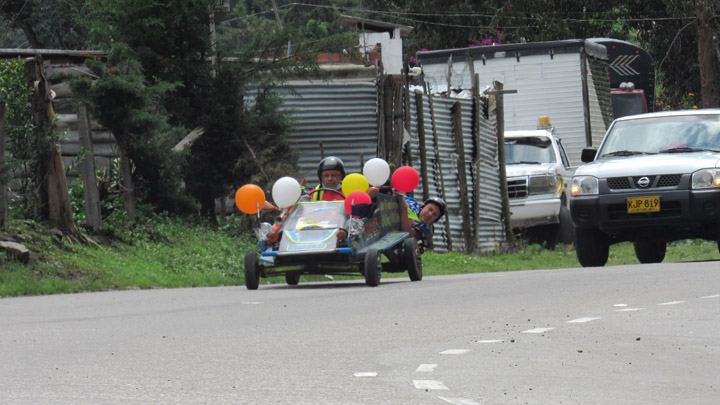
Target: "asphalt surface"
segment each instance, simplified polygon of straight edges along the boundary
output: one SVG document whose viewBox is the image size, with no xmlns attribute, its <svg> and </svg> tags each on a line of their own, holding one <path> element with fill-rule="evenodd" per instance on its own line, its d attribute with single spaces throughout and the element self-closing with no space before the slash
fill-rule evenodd
<svg viewBox="0 0 720 405">
<path fill-rule="evenodd" d="M 130 291 L 0 299 L 0 404 L 126 404 L 130 403 L 245 404 L 621 404 L 717 404 L 720 397 L 720 262 L 702 262 L 427 277 L 418 283 L 405 278 L 383 279 L 377 288 L 366 287 L 363 281 L 303 283 L 297 286 L 263 285 L 255 292 L 241 287 Z"/>
</svg>

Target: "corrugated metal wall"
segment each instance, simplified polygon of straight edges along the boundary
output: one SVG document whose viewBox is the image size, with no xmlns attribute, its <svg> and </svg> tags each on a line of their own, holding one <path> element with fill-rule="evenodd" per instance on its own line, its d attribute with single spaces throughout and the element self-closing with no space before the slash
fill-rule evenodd
<svg viewBox="0 0 720 405">
<path fill-rule="evenodd" d="M 435 251 L 470 251 L 480 253 L 486 253 L 496 249 L 504 237 L 501 220 L 501 206 L 498 168 L 496 158 L 497 143 L 491 124 L 483 118 L 478 121 L 479 137 L 474 140 L 473 119 L 474 110 L 472 101 L 424 95 L 423 100 L 423 127 L 425 134 L 426 155 L 428 170 L 429 197 L 441 196 L 448 205 L 447 216 L 434 225 L 433 243 Z M 459 161 L 454 138 L 452 108 L 458 102 L 461 109 L 461 122 L 466 178 L 469 202 L 471 209 L 471 218 L 464 218 L 462 214 L 458 165 Z M 416 104 L 411 105 L 411 153 L 414 166 L 420 172 L 420 155 L 418 133 L 419 122 Z M 470 222 L 472 234 L 471 246 L 466 246 L 463 230 L 463 222 Z M 422 190 L 420 187 L 415 194 L 416 199 L 422 199 Z"/>
<path fill-rule="evenodd" d="M 321 157 L 320 142 L 322 142 L 325 156 L 338 156 L 344 161 L 347 173 L 362 173 L 361 153 L 365 161 L 376 157 L 378 137 L 377 120 L 377 90 L 374 82 L 333 82 L 329 83 L 305 81 L 288 82 L 279 92 L 285 100 L 281 108 L 292 113 L 293 129 L 289 138 L 299 157 L 298 163 L 301 173 L 307 177 L 308 184 L 313 186 L 318 183 L 317 168 Z"/>
</svg>

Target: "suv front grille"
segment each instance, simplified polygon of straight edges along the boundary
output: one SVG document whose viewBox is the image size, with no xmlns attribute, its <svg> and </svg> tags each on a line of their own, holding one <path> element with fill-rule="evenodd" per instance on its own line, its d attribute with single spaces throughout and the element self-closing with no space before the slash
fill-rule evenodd
<svg viewBox="0 0 720 405">
<path fill-rule="evenodd" d="M 508 198 L 526 198 L 528 195 L 528 190 L 527 179 L 510 180 L 507 182 L 508 194 Z"/>
<path fill-rule="evenodd" d="M 657 187 L 677 187 L 680 183 L 682 176 L 681 174 L 676 174 L 672 175 L 665 175 L 661 176 L 659 180 L 658 179 Z"/>
<path fill-rule="evenodd" d="M 624 189 L 628 189 L 632 188 L 629 181 L 627 177 L 618 177 L 614 178 L 609 178 L 607 179 L 608 187 L 612 190 Z"/>
<path fill-rule="evenodd" d="M 682 174 L 672 174 L 670 175 L 659 175 L 661 176 L 654 175 L 627 177 L 616 177 L 607 179 L 607 185 L 610 190 L 644 189 L 667 187 L 678 187 L 682 178 Z M 647 177 L 649 181 L 649 185 L 646 187 L 639 187 L 638 182 L 642 177 Z"/>
</svg>

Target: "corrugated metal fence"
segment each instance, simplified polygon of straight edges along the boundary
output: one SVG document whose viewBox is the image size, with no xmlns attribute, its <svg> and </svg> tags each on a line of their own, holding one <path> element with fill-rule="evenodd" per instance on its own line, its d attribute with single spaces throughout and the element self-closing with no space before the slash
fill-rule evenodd
<svg viewBox="0 0 720 405">
<path fill-rule="evenodd" d="M 497 142 L 492 126 L 480 111 L 484 110 L 484 103 L 477 105 L 471 100 L 463 100 L 416 94 L 416 101 L 411 108 L 411 132 L 410 150 L 414 167 L 427 178 L 428 190 L 417 190 L 416 195 L 422 192 L 431 197 L 442 197 L 448 205 L 447 216 L 436 224 L 433 241 L 434 249 L 440 251 L 461 251 L 479 253 L 486 253 L 495 250 L 504 238 L 501 216 L 501 206 L 499 173 L 496 156 Z M 420 140 L 418 136 L 422 132 L 425 136 L 425 152 L 427 164 L 427 173 L 422 173 L 420 163 L 421 159 Z M 465 216 L 462 206 L 463 199 L 467 199 L 470 218 Z M 467 195 L 463 197 L 463 186 L 467 186 Z M 423 113 L 418 115 L 418 107 L 421 103 Z M 455 141 L 462 138 L 462 147 Z M 454 128 L 458 120 L 461 128 Z M 464 185 L 460 178 L 464 172 Z M 417 103 L 417 97 L 421 97 L 421 101 Z M 460 136 L 455 136 L 459 129 Z"/>
<path fill-rule="evenodd" d="M 377 90 L 374 82 L 322 82 L 301 81 L 289 83 L 278 91 L 285 100 L 281 109 L 291 112 L 293 129 L 289 138 L 298 154 L 298 164 L 300 172 L 307 177 L 309 184 L 318 184 L 317 167 L 322 155 L 340 157 L 345 164 L 347 173 L 361 172 L 363 161 L 376 157 L 378 137 L 377 120 Z"/>
</svg>

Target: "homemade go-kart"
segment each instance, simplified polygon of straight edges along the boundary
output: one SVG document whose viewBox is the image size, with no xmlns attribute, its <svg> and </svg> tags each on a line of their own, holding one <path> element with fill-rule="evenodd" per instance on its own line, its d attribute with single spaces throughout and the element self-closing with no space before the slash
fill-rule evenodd
<svg viewBox="0 0 720 405">
<path fill-rule="evenodd" d="M 407 272 L 411 281 L 422 280 L 422 264 L 420 256 L 424 249 L 423 243 L 418 244 L 410 234 L 400 230 L 400 217 L 397 197 L 380 194 L 375 198 L 374 209 L 363 219 L 348 214 L 345 201 L 299 201 L 294 204 L 276 235 L 269 236 L 275 231 L 269 223 L 259 223 L 255 230 L 260 243 L 260 256 L 254 252 L 246 253 L 244 275 L 247 289 L 258 289 L 260 277 L 284 276 L 288 285 L 297 285 L 302 275 L 363 275 L 367 286 L 378 286 L 382 272 Z M 317 191 L 340 193 L 330 189 L 318 189 Z M 382 255 L 389 259 L 383 263 Z"/>
</svg>

